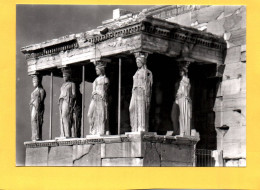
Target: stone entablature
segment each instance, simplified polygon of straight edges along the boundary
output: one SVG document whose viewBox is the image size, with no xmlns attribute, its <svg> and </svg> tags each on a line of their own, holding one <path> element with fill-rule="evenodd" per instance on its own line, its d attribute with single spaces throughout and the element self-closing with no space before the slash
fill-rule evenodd
<svg viewBox="0 0 260 190">
<path fill-rule="evenodd" d="M 192 28 L 186 27 L 159 19 L 142 15 L 136 18 L 131 18 L 126 21 L 118 22 L 108 28 L 97 29 L 87 32 L 63 37 L 38 44 L 27 46 L 22 48 L 21 51 L 26 55 L 28 67 L 28 73 L 32 74 L 37 71 L 66 66 L 66 65 L 83 61 L 88 61 L 105 57 L 114 56 L 117 54 L 128 54 L 137 51 L 142 51 L 154 53 L 158 53 L 174 57 L 180 56 L 181 51 L 185 45 L 190 48 L 190 57 L 200 62 L 206 62 L 222 64 L 224 59 L 223 57 L 226 49 L 226 44 L 223 38 L 218 37 L 208 33 L 202 32 Z M 161 39 L 161 43 L 154 43 L 157 39 Z M 164 45 L 166 42 L 167 46 Z"/>
</svg>

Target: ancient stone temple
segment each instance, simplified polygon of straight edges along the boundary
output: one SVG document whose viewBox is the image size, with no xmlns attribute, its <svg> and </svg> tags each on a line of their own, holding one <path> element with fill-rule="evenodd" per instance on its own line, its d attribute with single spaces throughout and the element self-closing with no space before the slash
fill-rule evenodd
<svg viewBox="0 0 260 190">
<path fill-rule="evenodd" d="M 43 109 L 38 111 L 35 106 L 33 116 L 37 115 L 38 121 L 32 122 L 33 134 L 32 141 L 25 142 L 26 150 L 26 166 L 33 166 L 245 166 L 245 160 L 245 44 L 245 6 L 176 6 L 158 6 L 135 13 L 118 9 L 114 10 L 112 19 L 103 21 L 101 26 L 93 30 L 63 37 L 24 47 L 20 50 L 26 55 L 28 75 L 39 78 L 46 76 L 57 77 L 62 77 L 65 82 L 61 85 L 59 102 L 60 136 L 47 139 L 34 138 L 35 134 L 41 134 L 40 122 Z M 44 106 L 44 98 L 39 93 L 31 97 L 39 102 L 37 106 Z M 84 81 L 93 82 L 93 89 L 86 91 Z M 90 105 L 85 105 L 85 93 L 91 94 Z M 90 127 L 89 131 L 83 131 L 87 122 Z M 84 115 L 88 115 L 88 122 L 84 120 Z M 35 85 L 44 92 L 44 87 Z M 50 121 L 50 134 L 53 127 Z M 52 119 L 52 110 L 49 115 Z M 51 105 L 53 100 L 51 96 Z"/>
</svg>

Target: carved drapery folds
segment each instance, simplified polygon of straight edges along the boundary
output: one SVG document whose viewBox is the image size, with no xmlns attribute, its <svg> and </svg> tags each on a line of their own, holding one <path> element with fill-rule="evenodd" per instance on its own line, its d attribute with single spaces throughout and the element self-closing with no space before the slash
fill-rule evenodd
<svg viewBox="0 0 260 190">
<path fill-rule="evenodd" d="M 180 75 L 179 79 L 175 84 L 175 100 L 172 107 L 171 116 L 172 121 L 175 135 L 186 136 L 190 136 L 191 134 L 191 127 L 192 107 L 192 103 L 190 95 L 190 87 L 191 89 L 190 81 L 188 77 L 188 69 L 190 62 L 188 61 L 180 61 L 178 65 L 179 69 L 179 73 Z"/>
<path fill-rule="evenodd" d="M 92 94 L 91 101 L 88 112 L 88 117 L 90 125 L 90 135 L 104 135 L 105 133 L 109 133 L 108 126 L 108 107 L 107 92 L 109 83 L 109 79 L 106 77 L 105 72 L 106 62 L 102 61 L 99 61 L 95 63 L 96 68 L 96 73 L 98 76 L 93 83 L 93 89 Z"/>
<path fill-rule="evenodd" d="M 64 83 L 62 84 L 61 91 L 59 99 L 59 103 L 60 121 L 60 127 L 61 133 L 60 137 L 70 137 L 74 136 L 72 135 L 73 129 L 72 131 L 73 117 L 73 111 L 75 107 L 76 91 L 76 87 L 75 83 L 71 81 L 71 69 L 69 68 L 62 68 Z"/>
<path fill-rule="evenodd" d="M 146 62 L 148 54 L 149 53 L 145 53 L 139 52 L 140 53 L 135 53 L 136 61 L 138 69 L 133 77 L 133 82 L 132 95 L 129 108 L 130 115 L 130 119 L 131 131 L 134 132 L 142 132 L 140 131 L 148 132 L 149 126 L 149 116 L 150 104 L 152 92 L 153 77 L 151 71 L 147 69 Z"/>
<path fill-rule="evenodd" d="M 42 140 L 42 129 L 44 110 L 44 102 L 46 95 L 46 93 L 42 86 L 41 81 L 42 81 L 42 77 L 39 73 L 32 75 L 32 82 L 35 89 L 34 90 L 31 94 L 30 106 L 31 118 L 32 138 L 31 136 L 32 141 Z"/>
</svg>

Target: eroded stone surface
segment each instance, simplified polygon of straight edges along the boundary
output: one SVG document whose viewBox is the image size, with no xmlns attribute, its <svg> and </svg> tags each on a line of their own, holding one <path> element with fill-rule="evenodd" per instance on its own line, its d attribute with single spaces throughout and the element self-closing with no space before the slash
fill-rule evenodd
<svg viewBox="0 0 260 190">
<path fill-rule="evenodd" d="M 48 147 L 39 147 L 37 148 L 27 148 L 26 151 L 26 158 L 25 165 L 28 166 L 47 166 L 48 156 Z"/>
<path fill-rule="evenodd" d="M 208 22 L 214 20 L 216 20 L 221 14 L 224 10 L 224 6 L 209 6 L 211 7 L 207 7 L 199 10 L 195 12 L 192 12 L 192 19 L 193 17 L 192 23 L 194 19 L 195 21 L 196 19 L 199 23 L 203 23 Z"/>
<path fill-rule="evenodd" d="M 225 32 L 224 26 L 222 25 L 224 25 L 224 21 L 226 20 L 222 19 L 221 20 L 217 20 L 211 21 L 207 24 L 207 32 L 209 32 L 216 35 L 220 36 L 224 36 L 223 35 Z"/>
<path fill-rule="evenodd" d="M 223 142 L 223 157 L 227 159 L 242 158 L 246 158 L 246 127 L 244 126 L 240 126 L 242 127 L 230 127 L 228 131 L 224 137 Z"/>
<path fill-rule="evenodd" d="M 241 47 L 239 46 L 235 46 L 237 47 L 232 47 L 227 50 L 227 54 L 225 60 L 225 64 L 234 63 L 240 62 L 241 51 Z M 231 43 L 236 43 L 232 41 L 231 40 L 230 38 Z M 232 35 L 231 38 L 233 37 Z"/>
<path fill-rule="evenodd" d="M 224 11 L 225 16 L 227 16 L 234 13 L 242 7 L 239 5 L 236 6 L 236 5 L 233 6 L 225 6 Z"/>
<path fill-rule="evenodd" d="M 104 158 L 106 159 L 102 159 L 102 166 L 143 166 L 143 159 L 141 158 Z"/>
<path fill-rule="evenodd" d="M 146 166 L 160 166 L 160 161 L 161 163 L 160 158 L 160 148 L 158 151 L 157 143 L 146 143 L 146 147 L 143 161 L 143 165 Z"/>
<path fill-rule="evenodd" d="M 73 148 L 73 165 L 76 166 L 101 166 L 101 145 L 99 144 L 92 144 L 88 145 L 74 145 Z"/>
<path fill-rule="evenodd" d="M 193 164 L 189 162 L 178 162 L 166 161 L 162 161 L 161 163 L 161 167 L 189 167 L 193 166 Z"/>
<path fill-rule="evenodd" d="M 226 160 L 225 166 L 230 167 L 238 167 L 239 165 L 239 161 L 237 160 L 228 160 L 227 162 Z"/>
<path fill-rule="evenodd" d="M 225 31 L 229 31 L 236 30 L 240 29 L 241 27 L 242 16 L 240 16 L 235 14 L 226 18 L 225 19 L 224 27 Z"/>
<path fill-rule="evenodd" d="M 187 26 L 191 26 L 191 12 L 187 12 L 189 13 L 182 14 L 175 17 L 171 17 L 170 19 L 167 19 L 168 21 L 180 24 L 181 25 Z"/>
<path fill-rule="evenodd" d="M 231 36 L 229 42 L 230 42 L 236 45 L 237 46 L 243 45 L 246 44 L 246 29 L 244 28 L 241 29 L 232 31 L 231 34 Z"/>
<path fill-rule="evenodd" d="M 101 145 L 101 157 L 104 158 L 124 157 L 143 157 L 144 155 L 145 143 L 143 143 L 140 141 L 138 142 L 124 142 L 120 143 L 104 144 Z"/>
<path fill-rule="evenodd" d="M 241 62 L 246 62 L 246 52 L 242 52 L 241 55 Z"/>
<path fill-rule="evenodd" d="M 180 145 L 170 144 L 161 144 L 161 160 L 163 161 L 167 161 L 184 162 L 192 162 L 192 153 L 191 149 L 193 149 L 193 147 L 191 146 Z"/>
<path fill-rule="evenodd" d="M 72 146 L 59 146 L 57 147 L 51 147 L 49 152 L 48 159 L 48 166 L 72 166 L 73 164 L 73 151 Z"/>
<path fill-rule="evenodd" d="M 246 66 L 245 64 L 241 62 L 236 62 L 238 63 L 231 63 L 225 66 L 225 70 L 224 71 L 223 76 L 230 79 L 238 78 L 242 76 L 245 76 L 246 72 Z M 242 54 L 241 55 L 242 57 Z"/>
<path fill-rule="evenodd" d="M 239 109 L 233 109 L 236 111 L 231 110 L 218 112 L 215 113 L 216 116 L 215 121 L 215 125 L 216 127 L 220 127 L 225 125 L 231 127 L 240 127 L 242 125 L 242 121 L 244 117 L 240 112 L 239 114 Z M 245 134 L 242 135 L 245 136 Z M 241 138 L 241 136 L 238 137 Z"/>
</svg>

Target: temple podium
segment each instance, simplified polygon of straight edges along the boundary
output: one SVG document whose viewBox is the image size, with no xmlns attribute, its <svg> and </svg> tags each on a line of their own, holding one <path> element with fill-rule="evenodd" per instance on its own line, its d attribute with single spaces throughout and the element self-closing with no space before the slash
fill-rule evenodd
<svg viewBox="0 0 260 190">
<path fill-rule="evenodd" d="M 165 166 L 195 166 L 195 150 L 196 144 L 200 139 L 197 137 L 188 137 L 165 136 L 153 134 L 138 133 L 127 133 L 124 135 L 116 135 L 95 137 L 79 138 L 75 138 L 60 140 L 53 140 L 33 142 L 25 142 L 26 150 L 26 166 L 158 166 L 156 167 Z"/>
</svg>

